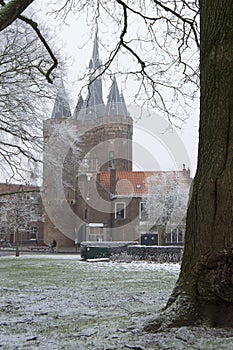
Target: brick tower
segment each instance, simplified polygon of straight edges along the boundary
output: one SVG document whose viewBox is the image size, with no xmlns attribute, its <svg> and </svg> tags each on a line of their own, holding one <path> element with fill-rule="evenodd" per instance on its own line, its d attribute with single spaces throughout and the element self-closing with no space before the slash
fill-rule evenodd
<svg viewBox="0 0 233 350">
<path fill-rule="evenodd" d="M 43 166 L 43 186 L 42 197 L 45 210 L 44 238 L 44 242 L 49 245 L 54 239 L 58 242 L 58 247 L 70 246 L 74 245 L 71 233 L 70 237 L 60 231 L 73 232 L 74 230 L 75 223 L 67 217 L 63 222 L 63 227 L 59 222 L 64 212 L 67 205 L 74 208 L 74 184 L 72 181 L 74 174 L 66 172 L 70 167 L 65 169 L 66 157 L 63 157 L 63 150 L 67 143 L 64 139 L 64 130 L 66 130 L 73 127 L 73 121 L 70 108 L 63 83 L 64 82 L 60 81 L 52 113 L 50 119 L 44 121 L 43 130 L 44 143 Z M 64 179 L 64 169 L 66 175 L 66 179 Z"/>
<path fill-rule="evenodd" d="M 56 157 L 51 156 L 51 151 L 45 152 L 44 157 L 43 184 L 45 194 L 44 199 L 46 209 L 44 239 L 47 244 L 54 239 L 58 242 L 58 247 L 71 246 L 85 238 L 80 235 L 80 226 L 72 216 L 59 225 L 58 221 L 66 211 L 68 205 L 73 213 L 86 225 L 87 221 L 87 205 L 80 201 L 80 187 L 85 187 L 88 181 L 95 182 L 100 171 L 116 170 L 121 171 L 132 171 L 132 145 L 133 123 L 127 110 L 123 95 L 119 90 L 115 76 L 105 105 L 103 98 L 101 68 L 101 61 L 99 55 L 98 39 L 95 35 L 93 51 L 89 66 L 91 80 L 89 84 L 88 93 L 84 100 L 80 93 L 73 116 L 72 116 L 63 84 L 59 87 L 51 118 L 44 122 L 44 142 L 55 149 Z M 65 159 L 59 157 L 63 151 L 61 142 L 59 147 L 52 146 L 62 137 L 62 130 L 72 129 L 72 142 L 77 147 L 77 152 L 71 147 L 67 152 Z M 62 177 L 58 185 L 54 186 L 55 176 Z M 96 217 L 96 222 L 102 222 L 101 217 Z M 53 135 L 54 142 L 51 142 L 51 135 Z M 63 189 L 59 189 L 62 182 Z"/>
</svg>

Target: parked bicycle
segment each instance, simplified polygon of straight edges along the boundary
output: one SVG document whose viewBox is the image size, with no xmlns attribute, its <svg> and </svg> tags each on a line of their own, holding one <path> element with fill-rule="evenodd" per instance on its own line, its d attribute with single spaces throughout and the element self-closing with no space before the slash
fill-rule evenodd
<svg viewBox="0 0 233 350">
<path fill-rule="evenodd" d="M 57 251 L 57 244 L 56 240 L 53 240 L 51 244 L 50 243 L 50 247 L 49 251 L 53 253 L 56 253 Z"/>
</svg>

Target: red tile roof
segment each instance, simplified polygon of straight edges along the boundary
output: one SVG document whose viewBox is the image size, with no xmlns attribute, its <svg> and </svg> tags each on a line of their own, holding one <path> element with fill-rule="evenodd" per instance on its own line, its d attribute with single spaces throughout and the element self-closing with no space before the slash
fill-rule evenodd
<svg viewBox="0 0 233 350">
<path fill-rule="evenodd" d="M 128 196 L 140 196 L 147 193 L 147 178 L 153 176 L 155 183 L 160 183 L 165 176 L 169 178 L 175 175 L 179 177 L 179 182 L 182 182 L 185 186 L 189 186 L 190 181 L 186 173 L 182 171 L 170 171 L 166 172 L 160 171 L 155 172 L 149 171 L 137 171 L 133 172 L 127 171 L 116 171 L 116 195 L 123 196 L 127 195 Z M 106 190 L 110 192 L 110 171 L 100 172 L 100 183 Z"/>
</svg>

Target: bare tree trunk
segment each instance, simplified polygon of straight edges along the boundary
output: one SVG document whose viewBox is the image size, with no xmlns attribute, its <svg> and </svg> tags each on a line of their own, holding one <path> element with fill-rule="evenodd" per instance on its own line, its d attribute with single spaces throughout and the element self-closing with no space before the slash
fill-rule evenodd
<svg viewBox="0 0 233 350">
<path fill-rule="evenodd" d="M 162 226 L 163 225 L 159 226 L 158 232 L 159 236 L 159 245 L 164 246 L 165 246 L 166 242 L 166 230 L 165 226 L 166 225 Z"/>
<path fill-rule="evenodd" d="M 15 256 L 18 257 L 19 257 L 19 231 L 17 226 L 15 234 L 15 241 L 16 249 Z"/>
<path fill-rule="evenodd" d="M 200 63 L 201 79 L 201 90 L 199 152 L 197 173 L 194 180 L 192 196 L 188 211 L 186 231 L 185 248 L 181 271 L 177 284 L 165 309 L 157 320 L 145 329 L 152 331 L 165 326 L 173 326 L 190 325 L 199 322 L 215 327 L 222 326 L 233 327 L 233 321 L 233 184 L 233 39 L 233 0 L 218 1 L 214 0 L 200 0 L 201 24 L 201 59 Z"/>
</svg>

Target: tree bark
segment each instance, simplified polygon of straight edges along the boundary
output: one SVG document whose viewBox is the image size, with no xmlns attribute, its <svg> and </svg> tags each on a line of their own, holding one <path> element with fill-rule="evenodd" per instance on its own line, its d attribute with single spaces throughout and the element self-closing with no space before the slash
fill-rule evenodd
<svg viewBox="0 0 233 350">
<path fill-rule="evenodd" d="M 158 318 L 145 328 L 149 331 L 153 331 L 159 328 L 196 324 L 200 322 L 213 327 L 233 327 L 233 184 L 233 39 L 233 0 L 200 0 L 201 28 L 200 68 L 201 75 L 200 88 L 200 119 L 198 165 L 193 185 L 193 191 L 187 215 L 186 232 L 184 254 L 180 275 L 175 288 L 166 307 Z"/>
<path fill-rule="evenodd" d="M 160 225 L 158 229 L 159 239 L 159 245 L 164 246 L 166 245 L 166 227 L 161 225 L 161 227 Z"/>
<path fill-rule="evenodd" d="M 0 7 L 0 31 L 1 31 L 11 24 L 34 0 L 9 0 L 4 6 Z"/>
</svg>

